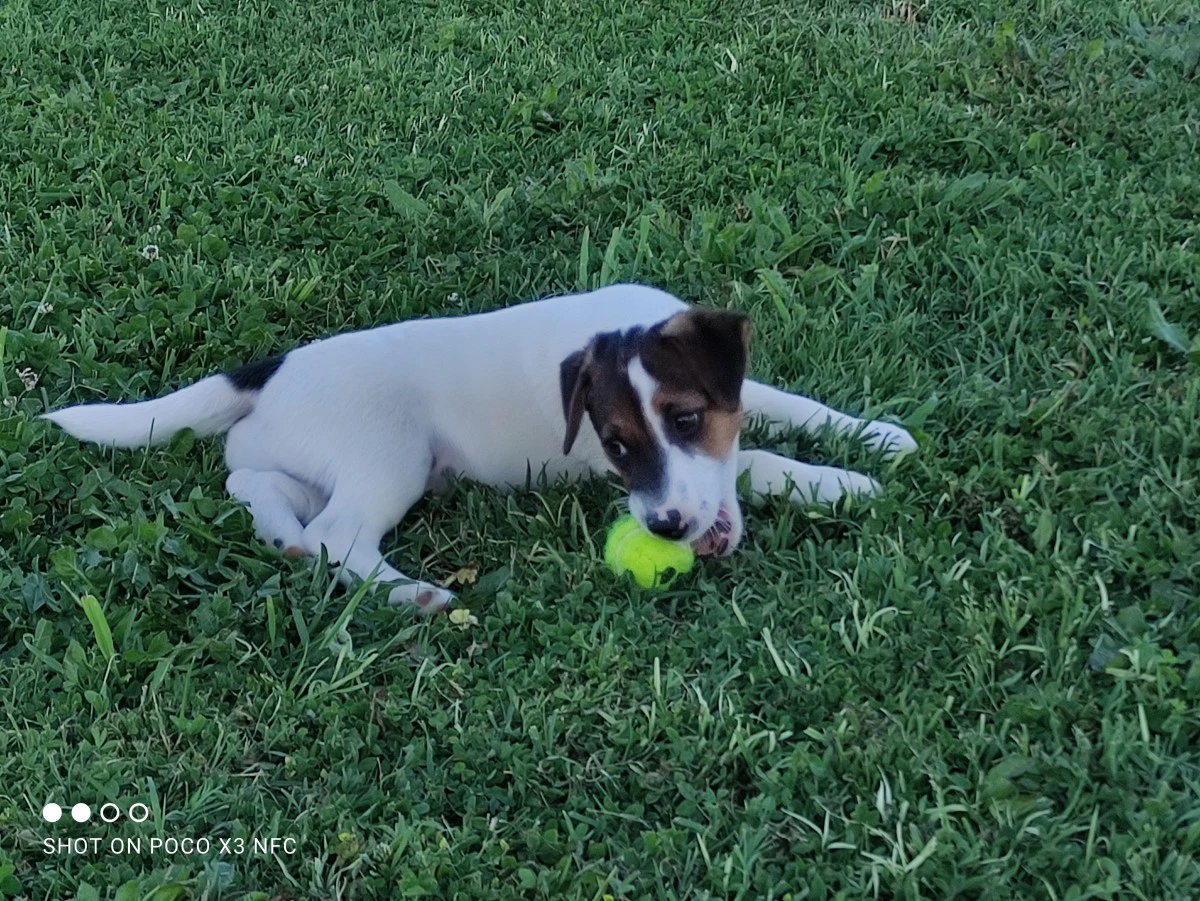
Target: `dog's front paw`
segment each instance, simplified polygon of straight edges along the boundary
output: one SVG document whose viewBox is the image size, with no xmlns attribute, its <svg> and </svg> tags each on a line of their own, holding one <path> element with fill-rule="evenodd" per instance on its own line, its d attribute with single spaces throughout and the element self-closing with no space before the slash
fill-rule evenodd
<svg viewBox="0 0 1200 901">
<path fill-rule="evenodd" d="M 397 605 L 402 604 L 416 606 L 422 615 L 431 615 L 442 611 L 449 607 L 454 600 L 454 595 L 450 591 L 425 582 L 412 582 L 392 589 L 389 593 L 389 603 Z"/>
<path fill-rule="evenodd" d="M 838 483 L 842 493 L 856 496 L 862 498 L 869 498 L 881 496 L 884 490 L 882 485 L 877 481 L 869 476 L 857 472 L 845 471 L 839 474 Z"/>
<path fill-rule="evenodd" d="M 891 459 L 914 452 L 918 449 L 918 444 L 909 432 L 900 426 L 880 420 L 869 422 L 864 430 L 864 441 L 870 449 L 881 451 L 886 459 Z"/>
</svg>

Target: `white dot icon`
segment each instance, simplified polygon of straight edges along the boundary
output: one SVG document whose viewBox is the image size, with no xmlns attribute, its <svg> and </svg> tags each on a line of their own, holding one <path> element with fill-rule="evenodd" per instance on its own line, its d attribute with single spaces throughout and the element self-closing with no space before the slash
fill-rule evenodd
<svg viewBox="0 0 1200 901">
<path fill-rule="evenodd" d="M 42 810 L 42 816 L 47 822 L 54 823 L 60 820 L 63 812 L 61 806 L 56 803 L 50 802 L 45 805 Z"/>
<path fill-rule="evenodd" d="M 71 810 L 72 818 L 79 823 L 83 823 L 90 819 L 92 813 L 90 806 L 85 803 L 78 803 L 73 806 Z"/>
</svg>

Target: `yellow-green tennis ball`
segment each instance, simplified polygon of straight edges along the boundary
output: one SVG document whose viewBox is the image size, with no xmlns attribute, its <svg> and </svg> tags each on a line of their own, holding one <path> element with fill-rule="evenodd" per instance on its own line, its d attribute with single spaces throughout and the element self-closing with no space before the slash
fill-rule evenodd
<svg viewBox="0 0 1200 901">
<path fill-rule="evenodd" d="M 642 589 L 668 587 L 679 574 L 690 572 L 696 560 L 690 545 L 668 541 L 645 531 L 632 515 L 626 515 L 617 520 L 609 530 L 604 552 L 605 562 L 617 576 L 628 572 Z"/>
</svg>

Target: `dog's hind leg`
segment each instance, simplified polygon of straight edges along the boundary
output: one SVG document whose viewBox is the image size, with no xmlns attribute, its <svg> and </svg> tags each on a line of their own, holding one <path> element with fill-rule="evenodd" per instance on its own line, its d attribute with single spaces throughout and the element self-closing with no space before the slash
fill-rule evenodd
<svg viewBox="0 0 1200 901">
<path fill-rule="evenodd" d="M 252 517 L 255 532 L 260 538 L 292 556 L 304 554 L 302 538 L 305 525 L 317 515 L 325 504 L 325 497 L 312 487 L 279 471 L 263 471 L 241 468 L 231 472 L 226 481 L 226 488 L 230 495 L 246 504 Z"/>
<path fill-rule="evenodd" d="M 324 546 L 330 561 L 342 563 L 341 580 L 348 582 L 354 577 L 365 580 L 374 576 L 379 583 L 402 583 L 389 590 L 389 602 L 415 604 L 425 612 L 433 612 L 444 608 L 454 599 L 451 593 L 432 584 L 408 578 L 385 561 L 380 551 L 380 544 L 385 533 L 397 524 L 408 510 L 424 493 L 432 457 L 413 467 L 410 462 L 400 471 L 389 469 L 373 479 L 370 464 L 359 467 L 346 460 L 343 471 L 355 473 L 354 478 L 339 482 L 325 507 L 303 530 L 302 545 L 307 553 L 317 555 Z"/>
</svg>

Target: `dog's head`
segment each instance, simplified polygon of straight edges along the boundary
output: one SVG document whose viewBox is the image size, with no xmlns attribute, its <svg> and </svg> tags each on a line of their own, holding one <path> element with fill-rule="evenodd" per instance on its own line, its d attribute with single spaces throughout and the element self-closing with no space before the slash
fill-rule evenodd
<svg viewBox="0 0 1200 901">
<path fill-rule="evenodd" d="M 562 362 L 560 378 L 567 427 L 563 453 L 571 452 L 586 411 L 609 460 L 630 490 L 630 512 L 650 531 L 670 539 L 695 543 L 701 552 L 728 553 L 740 538 L 741 518 L 736 496 L 738 438 L 743 418 L 741 391 L 749 352 L 750 320 L 743 314 L 730 311 L 692 308 L 650 328 L 599 334 L 585 347 Z"/>
</svg>

